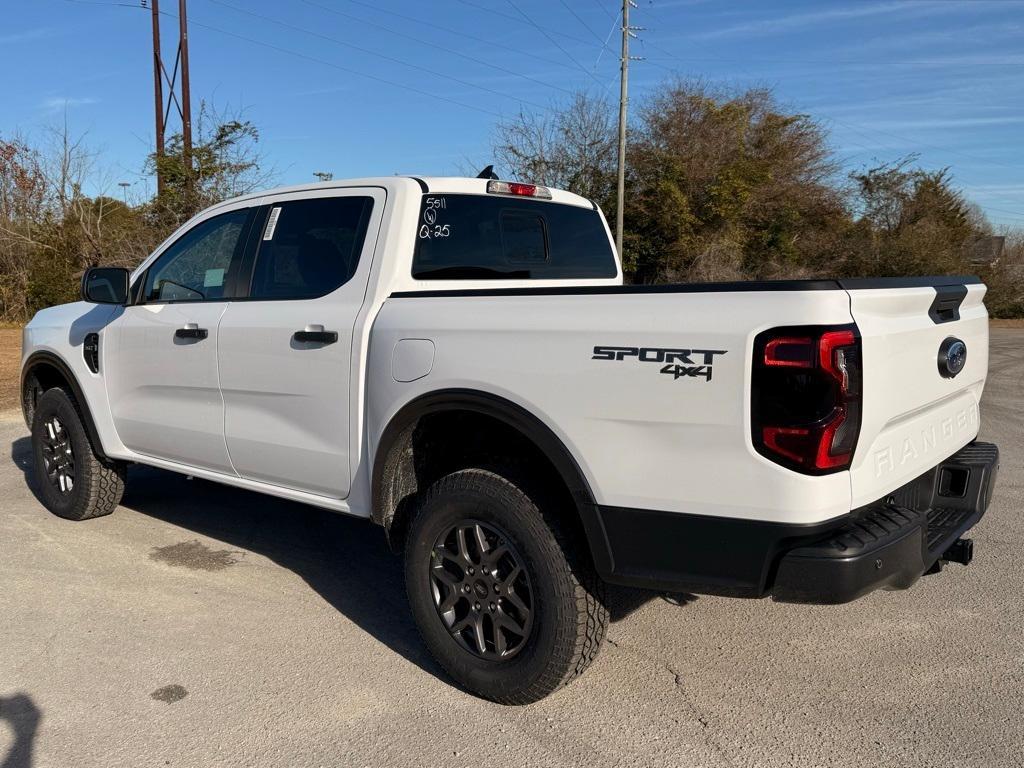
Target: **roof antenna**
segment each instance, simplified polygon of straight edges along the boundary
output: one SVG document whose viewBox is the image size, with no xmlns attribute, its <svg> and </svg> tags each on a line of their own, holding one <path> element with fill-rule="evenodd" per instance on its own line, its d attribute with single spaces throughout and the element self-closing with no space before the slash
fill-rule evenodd
<svg viewBox="0 0 1024 768">
<path fill-rule="evenodd" d="M 476 178 L 485 179 L 496 180 L 500 177 L 494 172 L 494 165 L 488 165 L 478 174 Z"/>
</svg>

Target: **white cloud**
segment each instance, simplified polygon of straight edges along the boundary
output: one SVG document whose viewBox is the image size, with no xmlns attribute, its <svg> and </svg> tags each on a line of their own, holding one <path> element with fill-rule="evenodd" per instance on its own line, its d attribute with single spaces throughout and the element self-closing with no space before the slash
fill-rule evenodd
<svg viewBox="0 0 1024 768">
<path fill-rule="evenodd" d="M 45 39 L 53 37 L 57 35 L 57 31 L 43 27 L 6 34 L 0 35 L 0 45 L 8 45 Z"/>
<path fill-rule="evenodd" d="M 775 15 L 709 31 L 697 36 L 706 39 L 734 36 L 748 36 L 767 35 L 835 22 L 874 16 L 898 13 L 929 13 L 936 10 L 949 11 L 953 3 L 942 3 L 937 7 L 929 3 L 907 2 L 884 2 L 880 3 L 861 3 L 850 6 L 784 15 Z"/>
<path fill-rule="evenodd" d="M 862 123 L 862 127 L 877 130 L 945 130 L 959 128 L 969 128 L 998 125 L 1019 124 L 1024 123 L 1024 116 L 1009 115 L 1005 116 L 973 117 L 952 118 L 946 117 L 931 119 L 877 121 Z"/>
<path fill-rule="evenodd" d="M 89 105 L 97 103 L 98 99 L 91 97 L 53 97 L 45 99 L 40 105 L 40 108 L 48 112 L 59 112 L 73 107 Z"/>
</svg>

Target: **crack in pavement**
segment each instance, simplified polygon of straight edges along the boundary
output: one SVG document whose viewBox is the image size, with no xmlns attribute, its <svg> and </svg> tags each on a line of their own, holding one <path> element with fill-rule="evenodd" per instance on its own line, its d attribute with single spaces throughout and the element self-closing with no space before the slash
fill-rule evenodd
<svg viewBox="0 0 1024 768">
<path fill-rule="evenodd" d="M 686 690 L 682 675 L 666 663 L 663 668 L 673 676 L 676 692 L 680 695 L 693 716 L 706 732 L 711 730 L 707 717 L 703 712 L 694 702 Z M 705 741 L 717 754 L 725 764 L 731 768 L 735 768 L 735 764 L 729 756 L 725 749 L 712 734 L 708 732 L 704 736 Z"/>
<path fill-rule="evenodd" d="M 673 669 L 668 663 L 659 661 L 636 649 L 626 646 L 606 635 L 605 642 L 616 648 L 631 654 L 655 666 L 659 666 L 672 675 L 676 692 L 683 700 L 692 717 L 701 725 L 704 741 L 728 768 L 735 768 L 736 764 L 730 757 L 723 746 L 713 735 L 708 716 L 695 703 L 686 690 L 682 674 Z"/>
</svg>

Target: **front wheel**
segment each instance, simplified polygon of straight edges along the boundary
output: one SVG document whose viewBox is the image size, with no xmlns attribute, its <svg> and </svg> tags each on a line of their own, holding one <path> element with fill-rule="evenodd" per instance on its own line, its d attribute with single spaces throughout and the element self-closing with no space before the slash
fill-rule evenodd
<svg viewBox="0 0 1024 768">
<path fill-rule="evenodd" d="M 124 490 L 125 472 L 123 465 L 107 463 L 97 457 L 84 427 L 74 399 L 62 388 L 52 388 L 41 395 L 34 409 L 31 431 L 35 478 L 41 500 L 48 509 L 59 517 L 75 520 L 82 520 L 111 514 L 119 503 Z"/>
<path fill-rule="evenodd" d="M 443 477 L 430 487 L 421 499 L 406 542 L 405 561 L 406 587 L 414 617 L 430 653 L 457 682 L 480 696 L 503 704 L 523 704 L 538 700 L 579 676 L 598 654 L 608 623 L 602 584 L 587 561 L 564 532 L 550 509 L 542 509 L 537 499 L 506 478 L 485 469 L 464 469 Z"/>
</svg>

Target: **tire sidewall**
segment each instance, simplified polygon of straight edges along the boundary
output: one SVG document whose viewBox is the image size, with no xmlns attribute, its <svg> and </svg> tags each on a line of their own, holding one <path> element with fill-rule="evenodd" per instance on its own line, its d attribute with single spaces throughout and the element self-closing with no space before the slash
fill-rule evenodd
<svg viewBox="0 0 1024 768">
<path fill-rule="evenodd" d="M 88 477 L 87 460 L 92 448 L 76 408 L 66 393 L 59 389 L 50 389 L 39 399 L 33 417 L 31 435 L 35 477 L 40 497 L 47 508 L 57 516 L 73 519 L 81 517 L 88 498 L 88 484 L 92 479 Z M 46 473 L 43 452 L 43 437 L 46 429 L 45 422 L 53 416 L 57 417 L 69 435 L 75 463 L 75 482 L 71 494 L 61 494 L 51 483 Z"/>
<path fill-rule="evenodd" d="M 565 617 L 559 615 L 559 607 L 574 598 L 544 550 L 540 537 L 547 536 L 554 540 L 537 507 L 518 487 L 497 475 L 480 470 L 456 473 L 440 480 L 428 493 L 418 512 L 406 542 L 406 587 L 412 612 L 428 647 L 437 660 L 451 675 L 471 689 L 489 698 L 501 697 L 503 691 L 526 688 L 548 671 L 550 666 L 571 661 L 553 658 Z M 510 659 L 499 661 L 481 659 L 462 647 L 450 635 L 435 607 L 429 581 L 430 556 L 437 538 L 451 526 L 463 520 L 477 520 L 501 530 L 519 554 L 530 581 L 533 600 L 533 625 L 525 646 Z M 474 481 L 471 487 L 458 483 L 459 476 L 472 473 Z"/>
</svg>

